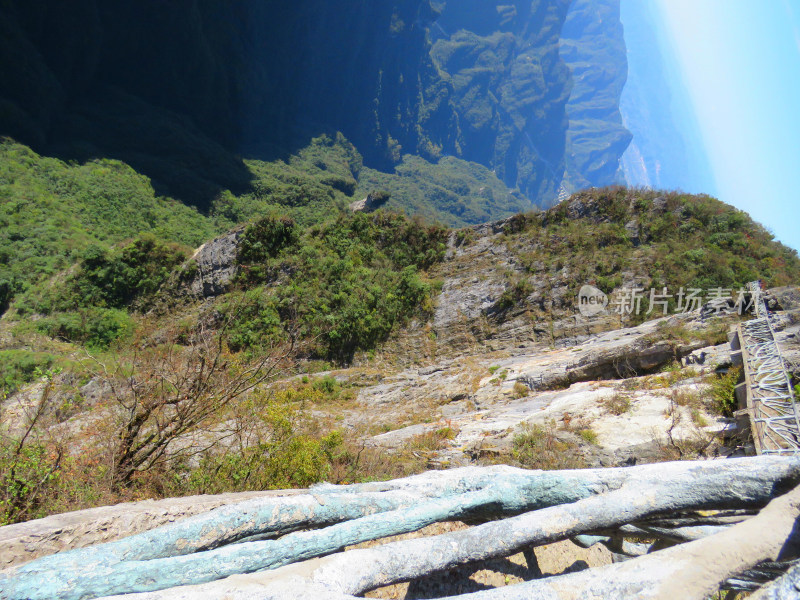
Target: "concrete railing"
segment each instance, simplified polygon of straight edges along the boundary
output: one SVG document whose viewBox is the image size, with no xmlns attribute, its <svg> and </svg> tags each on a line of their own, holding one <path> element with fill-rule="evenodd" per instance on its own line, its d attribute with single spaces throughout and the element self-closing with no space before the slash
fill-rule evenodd
<svg viewBox="0 0 800 600">
<path fill-rule="evenodd" d="M 776 340 L 759 282 L 754 282 L 748 285 L 756 318 L 739 325 L 731 342 L 734 363 L 743 366 L 744 382 L 739 389 L 740 402 L 749 419 L 756 454 L 800 454 L 800 415 L 794 396 L 790 377 Z"/>
</svg>

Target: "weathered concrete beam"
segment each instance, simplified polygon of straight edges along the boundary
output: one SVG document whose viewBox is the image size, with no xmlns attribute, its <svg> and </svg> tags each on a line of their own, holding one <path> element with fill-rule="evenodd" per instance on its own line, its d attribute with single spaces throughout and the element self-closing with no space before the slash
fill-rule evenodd
<svg viewBox="0 0 800 600">
<path fill-rule="evenodd" d="M 287 536 L 298 529 L 312 529 L 349 521 L 349 529 L 361 533 L 344 537 L 347 544 L 414 530 L 436 521 L 461 516 L 480 507 L 482 516 L 489 518 L 580 499 L 623 484 L 632 474 L 624 470 L 589 470 L 553 474 L 499 466 L 488 468 L 469 468 L 420 475 L 390 482 L 345 486 L 319 486 L 309 493 L 281 499 L 265 498 L 228 506 L 141 534 L 103 545 L 46 557 L 0 574 L 0 581 L 6 580 L 0 598 L 14 597 L 67 598 L 90 597 L 121 591 L 142 591 L 213 580 L 236 573 L 273 567 L 334 551 L 340 547 L 327 541 L 307 541 L 308 547 L 292 546 L 301 535 Z M 390 516 L 390 529 L 374 526 L 375 520 L 368 520 L 366 526 L 353 520 L 369 515 L 415 507 L 437 498 L 445 499 L 429 509 L 426 518 Z M 286 536 L 280 542 L 254 542 L 229 545 L 239 540 L 269 533 Z M 490 493 L 472 504 L 469 492 L 491 489 Z M 326 529 L 324 534 L 314 534 L 317 539 L 335 539 L 339 531 Z M 212 568 L 206 568 L 210 561 L 223 561 Z M 46 577 L 52 580 L 46 585 L 40 584 Z"/>
<path fill-rule="evenodd" d="M 604 471 L 615 485 L 604 486 L 606 491 L 575 501 L 536 510 L 450 534 L 392 543 L 368 549 L 355 550 L 247 576 L 237 575 L 221 581 L 134 596 L 143 599 L 176 600 L 194 598 L 284 598 L 313 597 L 348 598 L 377 587 L 415 579 L 462 564 L 509 555 L 528 547 L 564 539 L 587 532 L 613 529 L 659 515 L 689 510 L 735 508 L 763 506 L 766 502 L 800 482 L 800 458 L 759 457 L 755 458 L 695 463 L 668 463 L 623 469 L 626 475 L 622 480 L 619 470 Z M 468 493 L 476 506 L 498 513 L 524 504 L 526 491 L 533 491 L 536 486 L 513 485 L 513 478 L 495 477 L 496 488 Z M 376 521 L 360 520 L 302 534 L 308 542 L 313 535 L 318 535 L 313 544 L 315 549 L 334 532 L 336 536 L 352 536 L 372 529 L 382 519 L 399 523 L 414 513 L 410 511 L 364 518 Z M 575 471 L 534 474 L 539 481 L 555 485 L 563 477 L 575 482 Z M 619 584 L 629 597 L 635 597 L 626 581 L 643 583 L 623 570 Z M 770 539 L 788 535 L 785 523 L 772 520 L 775 532 Z M 417 507 L 418 524 L 425 522 L 434 505 Z M 206 568 L 219 572 L 230 565 L 215 559 L 206 561 Z M 752 522 L 754 518 L 714 536 L 693 543 L 703 543 Z M 540 596 L 533 594 L 518 597 L 554 597 L 555 591 L 545 587 Z M 663 556 L 669 549 L 621 564 L 626 565 L 655 556 Z M 737 571 L 714 572 L 712 568 L 712 577 L 726 578 Z M 390 529 L 385 521 L 376 531 L 383 537 Z M 437 506 L 444 512 L 453 498 Z M 611 583 L 592 589 L 614 589 Z M 480 506 L 482 493 L 490 505 Z M 493 492 L 498 492 L 502 500 L 490 499 Z M 135 576 L 140 565 L 135 565 L 130 572 Z M 615 574 L 614 570 L 593 583 Z M 287 541 L 298 533 L 283 537 Z M 341 543 L 355 538 L 343 537 Z"/>
<path fill-rule="evenodd" d="M 520 600 L 534 598 L 566 600 L 577 600 L 589 597 L 600 597 L 610 600 L 634 598 L 660 600 L 703 600 L 715 592 L 727 579 L 764 561 L 781 559 L 787 551 L 787 540 L 792 539 L 796 522 L 800 516 L 800 486 L 772 501 L 758 516 L 734 526 L 716 535 L 661 551 L 622 563 L 473 594 L 458 596 L 458 600 Z M 790 590 L 800 580 L 799 569 L 769 587 L 765 595 L 755 594 L 752 598 L 776 600 L 798 598 L 798 589 Z"/>
<path fill-rule="evenodd" d="M 796 600 L 800 595 L 800 565 L 796 565 L 789 569 L 785 575 L 766 585 L 761 589 L 755 592 L 749 596 L 749 600 Z"/>
<path fill-rule="evenodd" d="M 368 550 L 358 550 L 336 556 L 315 572 L 313 579 L 330 585 L 334 590 L 356 595 L 374 588 L 409 580 L 466 563 L 509 555 L 527 546 L 550 543 L 586 532 L 616 527 L 653 515 L 683 510 L 719 507 L 740 507 L 765 501 L 786 490 L 787 480 L 776 486 L 775 473 L 766 473 L 751 460 L 736 460 L 695 463 L 693 469 L 687 471 L 680 462 L 660 464 L 660 477 L 649 480 L 630 481 L 619 489 L 573 503 L 542 509 L 511 518 L 474 527 L 468 530 L 434 537 L 395 543 Z"/>
</svg>

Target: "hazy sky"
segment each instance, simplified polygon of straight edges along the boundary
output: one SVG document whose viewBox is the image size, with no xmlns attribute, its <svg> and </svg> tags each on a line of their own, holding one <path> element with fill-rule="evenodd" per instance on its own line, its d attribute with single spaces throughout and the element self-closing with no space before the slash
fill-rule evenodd
<svg viewBox="0 0 800 600">
<path fill-rule="evenodd" d="M 746 211 L 772 231 L 778 240 L 800 250 L 800 0 L 653 0 L 667 40 L 671 42 L 683 81 L 693 106 L 721 200 Z"/>
</svg>

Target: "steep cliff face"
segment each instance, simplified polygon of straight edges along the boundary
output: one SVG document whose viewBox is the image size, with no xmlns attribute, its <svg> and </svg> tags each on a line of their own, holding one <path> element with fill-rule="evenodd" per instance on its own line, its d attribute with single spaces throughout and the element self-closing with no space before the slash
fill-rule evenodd
<svg viewBox="0 0 800 600">
<path fill-rule="evenodd" d="M 246 39 L 252 45 L 245 57 L 249 78 L 255 80 L 256 85 L 242 91 L 242 145 L 252 153 L 262 156 L 271 144 L 282 151 L 311 134 L 332 129 L 339 130 L 359 148 L 370 166 L 386 169 L 399 162 L 402 153 L 417 154 L 427 158 L 437 157 L 442 148 L 451 153 L 455 146 L 456 120 L 449 102 L 449 88 L 436 71 L 428 54 L 427 26 L 436 15 L 427 0 L 405 0 L 394 2 L 367 2 L 306 0 L 289 7 L 278 3 L 245 2 L 248 10 Z"/>
<path fill-rule="evenodd" d="M 321 130 L 341 130 L 359 146 L 372 164 L 383 168 L 398 160 L 401 150 L 429 156 L 431 147 L 453 146 L 454 117 L 447 104 L 446 83 L 437 80 L 427 49 L 425 25 L 434 14 L 426 0 L 379 3 L 303 1 L 289 5 L 277 2 L 183 0 L 171 3 L 82 0 L 72 4 L 9 2 L 0 16 L 3 39 L 0 48 L 0 132 L 47 151 L 79 159 L 101 154 L 125 160 L 189 202 L 203 206 L 221 188 L 244 189 L 250 176 L 235 154 L 269 158 L 285 154 Z"/>
<path fill-rule="evenodd" d="M 566 108 L 569 120 L 566 144 L 566 168 L 565 187 L 570 191 L 592 186 L 600 187 L 619 182 L 620 159 L 631 141 L 631 133 L 624 127 L 620 111 L 620 100 L 627 77 L 627 54 L 620 17 L 620 0 L 573 0 L 561 34 L 560 54 L 572 73 L 573 88 Z"/>
<path fill-rule="evenodd" d="M 103 156 L 121 159 L 152 178 L 158 189 L 204 209 L 222 189 L 246 191 L 252 178 L 240 157 L 269 160 L 287 156 L 316 135 L 340 131 L 361 151 L 366 166 L 389 172 L 409 153 L 435 163 L 445 155 L 478 163 L 494 171 L 505 184 L 541 206 L 552 202 L 565 171 L 568 143 L 584 157 L 571 168 L 594 185 L 605 173 L 622 138 L 603 148 L 601 166 L 575 135 L 568 139 L 566 107 L 573 81 L 558 47 L 570 0 L 461 1 L 401 0 L 379 2 L 304 0 L 288 4 L 270 0 L 197 0 L 125 2 L 121 0 L 77 0 L 67 6 L 51 0 L 35 3 L 7 0 L 0 11 L 0 131 L 43 152 L 77 160 Z M 570 11 L 575 40 L 591 28 L 599 31 L 594 42 L 577 44 L 572 68 L 579 61 L 592 62 L 594 52 L 602 56 L 606 30 L 620 26 L 611 0 L 601 10 L 584 3 Z M 581 123 L 601 124 L 616 118 L 614 105 L 621 73 L 579 82 L 580 97 L 604 98 L 603 113 L 579 118 Z M 616 44 L 614 59 L 624 67 L 624 48 Z"/>
<path fill-rule="evenodd" d="M 569 71 L 559 56 L 558 41 L 569 3 L 567 0 L 545 1 L 488 2 L 481 0 L 460 0 L 440 3 L 441 15 L 432 29 L 434 40 L 432 55 L 436 64 L 453 87 L 453 102 L 459 118 L 461 138 L 460 146 L 465 159 L 490 166 L 510 188 L 516 188 L 535 202 L 554 198 L 564 170 L 564 148 L 567 123 L 564 107 L 571 88 Z"/>
</svg>

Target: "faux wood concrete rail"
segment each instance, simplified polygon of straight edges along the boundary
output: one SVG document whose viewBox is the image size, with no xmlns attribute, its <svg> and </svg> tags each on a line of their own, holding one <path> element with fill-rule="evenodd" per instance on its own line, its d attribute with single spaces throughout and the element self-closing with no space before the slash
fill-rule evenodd
<svg viewBox="0 0 800 600">
<path fill-rule="evenodd" d="M 724 543 L 702 546 L 702 573 L 695 569 L 680 598 L 704 598 L 739 569 L 777 558 L 791 536 L 799 502 L 798 490 L 776 501 L 800 483 L 800 457 L 766 456 L 716 461 L 667 463 L 625 468 L 551 472 L 529 471 L 503 466 L 439 471 L 383 483 L 315 487 L 307 493 L 281 498 L 260 498 L 227 506 L 120 540 L 39 559 L 0 573 L 0 599 L 78 599 L 137 593 L 139 599 L 224 598 L 351 598 L 376 587 L 415 579 L 465 563 L 510 555 L 527 548 L 583 534 L 608 535 L 627 530 L 640 536 L 653 518 L 680 517 L 680 524 L 658 523 L 659 529 L 681 530 L 696 510 L 759 509 L 774 499 L 778 508 L 737 524 L 718 518 L 718 526 L 696 531 L 687 546 L 726 535 Z M 656 578 L 662 595 L 636 597 L 665 597 L 679 571 L 668 577 L 657 577 L 657 557 L 679 562 L 679 553 L 663 554 L 659 551 L 623 564 L 633 566 L 609 568 L 607 573 L 570 579 L 552 578 L 468 598 L 576 598 L 590 585 L 605 597 L 630 597 L 633 590 Z M 458 532 L 342 552 L 349 545 L 417 530 L 436 522 L 459 519 L 489 522 Z M 745 530 L 753 537 L 745 544 L 732 544 L 733 532 L 758 518 L 762 524 Z"/>
</svg>

